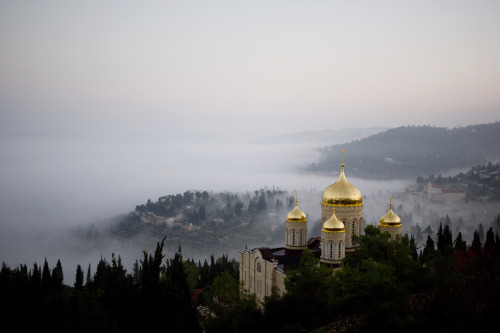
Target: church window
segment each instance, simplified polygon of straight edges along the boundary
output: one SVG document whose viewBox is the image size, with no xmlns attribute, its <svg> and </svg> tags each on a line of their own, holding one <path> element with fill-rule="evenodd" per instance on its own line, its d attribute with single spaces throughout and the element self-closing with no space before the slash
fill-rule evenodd
<svg viewBox="0 0 500 333">
<path fill-rule="evenodd" d="M 257 271 L 260 272 L 261 272 L 261 266 L 260 262 L 257 262 Z"/>
<path fill-rule="evenodd" d="M 292 229 L 292 245 L 295 245 L 295 229 Z"/>
<path fill-rule="evenodd" d="M 303 244 L 304 243 L 303 238 L 303 230 L 300 230 L 300 234 L 299 245 Z"/>
<path fill-rule="evenodd" d="M 338 259 L 341 259 L 341 242 L 339 242 L 338 251 Z"/>
<path fill-rule="evenodd" d="M 355 233 L 355 221 L 353 221 L 352 226 L 352 235 L 356 234 Z"/>
<path fill-rule="evenodd" d="M 329 258 L 332 259 L 333 259 L 333 242 L 330 242 L 330 253 Z"/>
</svg>

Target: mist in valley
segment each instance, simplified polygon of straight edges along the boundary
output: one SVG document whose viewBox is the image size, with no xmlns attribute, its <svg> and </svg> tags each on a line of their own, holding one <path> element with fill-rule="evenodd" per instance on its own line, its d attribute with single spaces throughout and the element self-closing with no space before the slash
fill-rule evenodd
<svg viewBox="0 0 500 333">
<path fill-rule="evenodd" d="M 46 258 L 51 268 L 61 259 L 65 276 L 65 283 L 72 284 L 78 263 L 86 270 L 90 266 L 93 273 L 101 257 L 110 260 L 113 254 L 120 257 L 126 269 L 130 272 L 135 261 L 143 259 L 143 251 L 153 253 L 160 236 L 143 233 L 132 237 L 124 238 L 112 234 L 111 229 L 138 205 L 150 199 L 154 201 L 161 196 L 180 193 L 190 190 L 208 191 L 212 193 L 231 192 L 243 198 L 261 189 L 278 189 L 284 191 L 282 200 L 297 195 L 299 206 L 309 217 L 309 237 L 318 236 L 322 191 L 338 178 L 339 170 L 328 175 L 309 174 L 296 171 L 317 157 L 316 145 L 239 143 L 203 144 L 149 145 L 132 148 L 100 149 L 85 153 L 83 147 L 74 146 L 70 151 L 63 145 L 60 151 L 53 145 L 46 147 L 32 143 L 38 152 L 49 148 L 55 156 L 66 156 L 65 159 L 44 158 L 45 154 L 40 154 L 25 164 L 15 165 L 16 159 L 11 157 L 12 164 L 1 168 L 3 184 L 1 192 L 1 223 L 0 246 L 1 260 L 12 267 L 22 263 L 29 266 L 35 263 L 42 264 Z M 389 208 L 389 196 L 394 196 L 393 207 L 403 220 L 403 231 L 410 233 L 417 222 L 423 230 L 429 224 L 436 233 L 436 221 L 448 214 L 454 224 L 461 215 L 463 223 L 459 227 L 466 241 L 470 242 L 475 228 L 481 223 L 486 230 L 499 212 L 497 204 L 484 203 L 427 205 L 422 203 L 417 213 L 416 204 L 409 201 L 406 189 L 413 180 L 398 180 L 382 181 L 349 177 L 349 161 L 346 153 L 346 174 L 349 181 L 361 190 L 363 196 L 365 224 L 376 224 Z M 286 205 L 279 210 L 274 209 L 274 202 L 268 202 L 269 220 L 258 227 L 278 235 L 274 240 L 264 238 L 251 243 L 241 243 L 231 247 L 215 244 L 201 250 L 190 247 L 190 240 L 167 236 L 164 253 L 167 258 L 173 257 L 180 243 L 184 257 L 197 261 L 209 260 L 210 255 L 217 257 L 224 254 L 237 259 L 238 252 L 246 248 L 282 246 L 285 237 L 279 237 L 287 212 L 292 209 Z M 413 221 L 405 221 L 404 217 L 411 212 Z M 458 229 L 451 228 L 455 238 Z"/>
<path fill-rule="evenodd" d="M 143 258 L 142 250 L 151 253 L 161 238 L 144 234 L 129 238 L 112 236 L 113 226 L 144 202 L 191 190 L 239 193 L 240 198 L 257 190 L 279 188 L 289 196 L 297 194 L 300 208 L 308 214 L 311 237 L 319 217 L 322 191 L 337 179 L 340 166 L 330 174 L 299 173 L 320 158 L 317 148 L 347 142 L 399 126 L 428 124 L 450 128 L 498 121 L 499 95 L 498 59 L 499 5 L 493 2 L 480 6 L 466 2 L 446 1 L 439 4 L 364 4 L 362 12 L 357 4 L 334 2 L 273 4 L 266 2 L 210 4 L 200 1 L 186 3 L 164 2 L 147 5 L 95 3 L 68 4 L 56 1 L 42 5 L 37 2 L 0 2 L 0 260 L 11 266 L 47 262 L 51 268 L 61 259 L 66 284 L 72 283 L 77 265 L 94 270 L 101 257 L 120 256 L 129 273 L 134 262 Z M 405 190 L 415 179 L 379 181 L 350 177 L 348 150 L 346 154 L 346 176 L 363 194 L 365 222 L 376 224 L 388 208 L 389 196 L 394 195 L 394 207 L 402 205 L 401 216 L 412 213 L 412 223 L 436 228 L 436 220 L 448 214 L 453 223 L 462 215 L 464 239 L 470 241 L 471 230 L 480 222 L 486 229 L 499 210 L 495 204 L 478 203 L 422 207 L 418 213 L 406 197 Z M 202 261 L 211 255 L 235 257 L 244 247 L 282 246 L 277 230 L 282 227 L 288 207 L 274 212 L 270 202 L 270 218 L 261 228 L 278 237 L 252 243 L 196 249 L 167 234 L 164 254 L 172 258 L 181 242 L 184 257 Z M 407 232 L 412 228 L 402 220 Z"/>
</svg>

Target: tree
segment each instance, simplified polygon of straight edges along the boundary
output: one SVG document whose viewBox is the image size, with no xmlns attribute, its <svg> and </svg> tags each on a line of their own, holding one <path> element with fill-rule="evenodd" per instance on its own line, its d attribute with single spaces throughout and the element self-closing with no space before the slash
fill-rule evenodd
<svg viewBox="0 0 500 333">
<path fill-rule="evenodd" d="M 454 246 L 455 251 L 460 252 L 465 252 L 467 249 L 466 242 L 462 239 L 462 235 L 461 232 L 459 232 L 457 238 L 455 239 Z"/>
<path fill-rule="evenodd" d="M 205 206 L 201 206 L 199 209 L 198 214 L 198 218 L 203 221 L 207 220 L 206 219 L 206 211 Z"/>
<path fill-rule="evenodd" d="M 242 215 L 243 207 L 244 206 L 243 203 L 242 203 L 238 200 L 235 204 L 235 205 L 234 209 L 235 213 L 236 216 L 240 216 Z"/>
<path fill-rule="evenodd" d="M 52 271 L 51 279 L 54 290 L 61 290 L 63 286 L 63 271 L 61 263 L 59 259 L 58 260 L 56 266 Z"/>
<path fill-rule="evenodd" d="M 219 304 L 233 308 L 234 308 L 239 298 L 239 285 L 238 280 L 233 277 L 228 271 L 223 271 L 220 275 L 216 276 L 211 286 L 211 290 L 213 293 L 215 298 Z"/>
<path fill-rule="evenodd" d="M 485 235 L 483 227 L 481 223 L 479 225 L 478 231 L 479 237 L 481 244 L 484 244 L 485 240 Z"/>
<path fill-rule="evenodd" d="M 433 234 L 433 231 L 430 225 L 429 225 L 424 229 L 424 233 L 425 233 L 429 236 Z"/>
<path fill-rule="evenodd" d="M 477 252 L 481 251 L 482 247 L 482 243 L 481 242 L 479 232 L 478 234 L 477 228 L 474 232 L 473 240 L 470 247 L 469 246 L 469 251 Z"/>
<path fill-rule="evenodd" d="M 45 292 L 47 292 L 49 289 L 51 285 L 51 274 L 46 258 L 45 259 L 42 271 L 42 278 L 41 283 L 42 281 L 42 287 Z"/>
<path fill-rule="evenodd" d="M 86 283 L 87 287 L 92 281 L 91 274 L 91 266 L 89 262 L 88 271 L 87 269 Z"/>
<path fill-rule="evenodd" d="M 434 242 L 429 234 L 427 238 L 426 244 L 423 250 L 423 254 L 422 258 L 424 263 L 428 261 L 434 257 L 435 248 L 434 246 Z"/>
<path fill-rule="evenodd" d="M 490 227 L 487 232 L 486 236 L 486 240 L 484 246 L 485 251 L 493 255 L 495 254 L 495 246 L 496 248 L 495 239 L 495 235 L 494 235 L 492 227 Z"/>
<path fill-rule="evenodd" d="M 157 243 L 155 252 L 154 257 L 150 255 L 145 251 L 143 251 L 144 259 L 141 261 L 143 274 L 142 279 L 142 287 L 145 292 L 153 292 L 159 289 L 159 281 L 161 269 L 161 264 L 164 257 L 162 253 L 166 236 L 162 240 L 162 241 Z"/>
<path fill-rule="evenodd" d="M 77 267 L 75 279 L 74 287 L 77 291 L 82 289 L 83 288 L 84 274 L 82 269 L 80 265 L 78 263 Z"/>
</svg>

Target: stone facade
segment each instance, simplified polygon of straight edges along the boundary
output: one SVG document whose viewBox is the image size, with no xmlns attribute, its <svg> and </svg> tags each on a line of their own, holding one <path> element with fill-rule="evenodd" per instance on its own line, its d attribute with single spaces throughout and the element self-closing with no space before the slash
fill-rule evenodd
<svg viewBox="0 0 500 333">
<path fill-rule="evenodd" d="M 394 226 L 389 226 L 379 225 L 379 229 L 381 233 L 387 232 L 390 234 L 391 238 L 391 240 L 395 240 L 396 238 L 401 237 L 402 232 L 402 228 L 401 223 L 400 225 Z"/>
<path fill-rule="evenodd" d="M 321 206 L 321 215 L 322 229 L 325 222 L 332 216 L 333 212 L 333 207 L 335 207 L 335 213 L 338 219 L 344 222 L 346 233 L 346 241 L 345 246 L 347 252 L 353 251 L 354 246 L 352 242 L 352 235 L 354 234 L 358 236 L 362 235 L 363 225 L 363 204 L 358 205 L 344 206 L 340 206 L 322 203 Z"/>
<path fill-rule="evenodd" d="M 321 257 L 320 262 L 326 264 L 337 266 L 339 265 L 341 261 L 345 256 L 346 232 L 329 232 L 325 230 L 322 230 L 321 243 Z"/>
</svg>

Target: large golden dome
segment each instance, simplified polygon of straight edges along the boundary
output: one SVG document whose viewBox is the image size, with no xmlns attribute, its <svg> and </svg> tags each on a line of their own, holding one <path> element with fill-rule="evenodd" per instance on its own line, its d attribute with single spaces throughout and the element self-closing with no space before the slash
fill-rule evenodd
<svg viewBox="0 0 500 333">
<path fill-rule="evenodd" d="M 296 204 L 294 209 L 288 213 L 286 220 L 290 222 L 307 222 L 306 214 L 299 209 L 298 206 L 297 200 L 296 199 Z"/>
<path fill-rule="evenodd" d="M 322 231 L 333 232 L 345 232 L 345 228 L 344 223 L 337 218 L 335 214 L 335 209 L 334 207 L 332 217 L 324 223 Z"/>
<path fill-rule="evenodd" d="M 333 184 L 327 187 L 323 193 L 322 202 L 324 204 L 341 206 L 345 206 L 362 205 L 362 195 L 360 191 L 356 187 L 349 183 L 345 176 L 344 169 L 344 157 L 342 156 L 341 172 L 339 177 L 337 181 Z M 344 153 L 344 150 L 341 151 Z"/>
<path fill-rule="evenodd" d="M 389 210 L 380 220 L 380 225 L 383 226 L 396 227 L 401 225 L 401 221 L 400 217 L 395 214 L 392 210 L 392 195 L 390 198 L 390 206 Z"/>
</svg>

